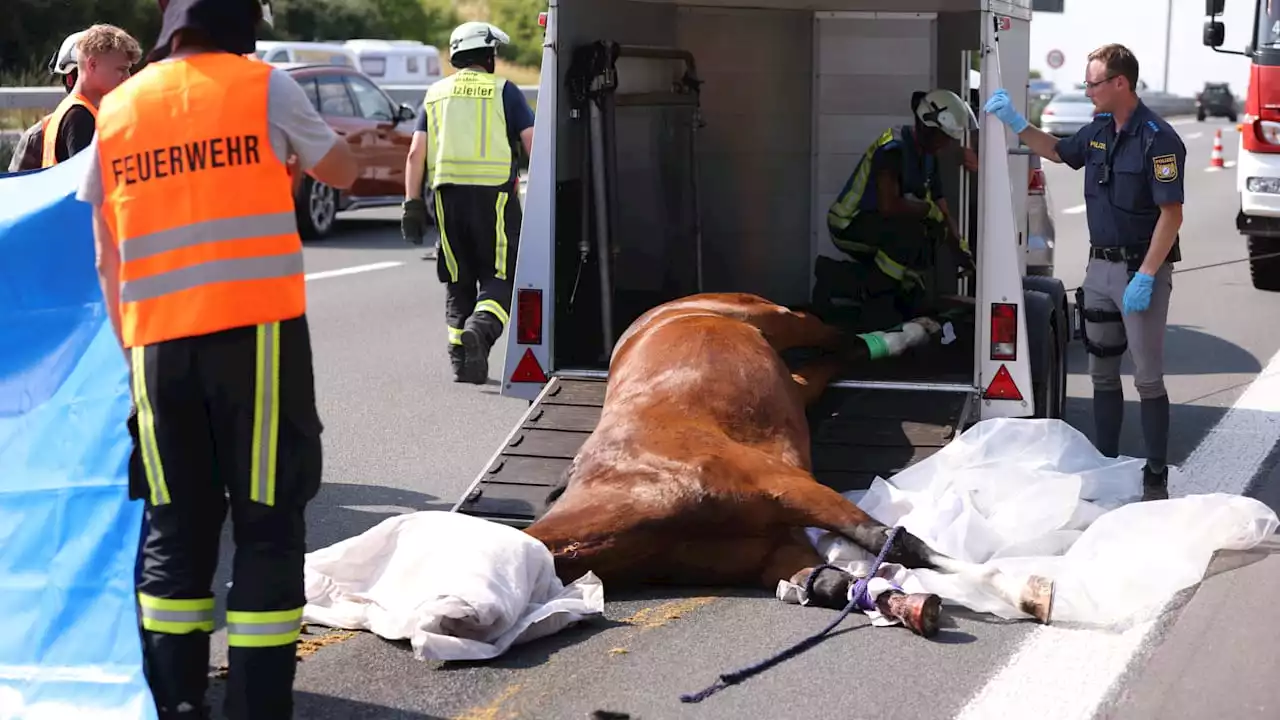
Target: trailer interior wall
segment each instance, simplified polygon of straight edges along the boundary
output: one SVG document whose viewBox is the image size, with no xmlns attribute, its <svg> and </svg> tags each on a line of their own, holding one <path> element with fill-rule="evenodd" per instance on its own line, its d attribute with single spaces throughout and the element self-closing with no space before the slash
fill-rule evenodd
<svg viewBox="0 0 1280 720">
<path fill-rule="evenodd" d="M 980 46 L 978 1 L 853 2 L 826 0 L 820 3 L 761 1 L 675 3 L 646 0 L 559 0 L 560 83 L 563 89 L 575 47 L 599 40 L 680 48 L 693 53 L 701 81 L 701 105 L 706 125 L 697 134 L 705 290 L 754 292 L 786 305 L 810 303 L 814 257 L 824 254 L 843 259 L 828 238 L 824 214 L 868 145 L 886 128 L 911 122 L 911 92 L 941 86 L 960 91 L 967 78 L 964 50 Z M 558 355 L 575 366 L 593 362 L 584 355 L 571 360 L 561 351 L 580 344 L 583 332 L 598 333 L 598 310 L 583 298 L 599 297 L 594 265 L 579 273 L 577 238 L 595 231 L 580 210 L 582 167 L 580 155 L 586 122 L 570 117 L 567 93 L 562 94 L 558 114 L 557 303 L 563 303 L 576 282 L 579 288 L 572 316 L 557 320 Z M 661 184 L 633 180 L 644 175 L 663 178 L 663 157 L 652 145 L 661 134 L 654 119 L 644 128 L 618 114 L 618 186 L 627 185 L 616 204 L 633 212 L 617 238 L 621 256 L 615 278 L 630 271 L 647 274 L 646 264 L 676 257 L 677 231 L 634 209 L 663 207 Z M 629 78 L 642 66 L 662 70 L 655 62 L 634 60 L 625 67 L 619 61 L 619 87 L 669 82 L 667 77 Z M 957 157 L 943 166 L 947 193 L 959 213 L 961 176 Z M 632 318 L 618 317 L 614 334 L 621 332 Z M 905 16 L 942 9 L 952 12 L 915 18 Z M 862 16 L 839 16 L 831 11 L 858 11 Z M 595 343 L 590 354 L 603 362 Z"/>
</svg>

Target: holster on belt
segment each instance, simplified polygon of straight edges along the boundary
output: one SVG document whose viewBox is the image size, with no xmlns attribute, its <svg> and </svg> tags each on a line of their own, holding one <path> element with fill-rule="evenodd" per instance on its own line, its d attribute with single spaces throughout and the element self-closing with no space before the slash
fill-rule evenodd
<svg viewBox="0 0 1280 720">
<path fill-rule="evenodd" d="M 1118 346 L 1104 346 L 1093 342 L 1088 338 L 1086 322 L 1100 323 L 1123 323 L 1123 317 L 1120 311 L 1109 311 L 1098 309 L 1090 309 L 1085 307 L 1085 299 L 1083 287 L 1075 289 L 1076 305 L 1076 322 L 1079 332 L 1079 337 L 1087 352 L 1098 357 L 1109 357 L 1123 354 L 1127 349 L 1127 340 Z"/>
</svg>

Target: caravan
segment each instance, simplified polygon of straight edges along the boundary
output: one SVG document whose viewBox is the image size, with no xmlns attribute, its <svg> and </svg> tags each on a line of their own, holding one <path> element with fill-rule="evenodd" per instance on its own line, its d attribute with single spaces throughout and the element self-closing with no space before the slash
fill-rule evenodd
<svg viewBox="0 0 1280 720">
<path fill-rule="evenodd" d="M 319 64 L 336 65 L 357 68 L 357 57 L 354 52 L 337 43 L 277 41 L 256 41 L 255 55 L 265 62 L 272 64 Z"/>
<path fill-rule="evenodd" d="M 354 54 L 357 59 L 359 69 L 380 85 L 429 85 L 443 77 L 439 49 L 417 41 L 397 40 L 357 39 L 347 41 L 344 46 Z"/>
</svg>

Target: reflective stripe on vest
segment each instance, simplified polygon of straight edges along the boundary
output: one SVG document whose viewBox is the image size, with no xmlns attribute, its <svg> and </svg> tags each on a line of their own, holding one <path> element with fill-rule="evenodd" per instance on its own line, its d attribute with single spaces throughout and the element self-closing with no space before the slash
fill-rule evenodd
<svg viewBox="0 0 1280 720">
<path fill-rule="evenodd" d="M 891 128 L 882 133 L 866 150 L 835 203 L 830 207 L 827 217 L 828 227 L 833 230 L 844 230 L 859 212 L 859 205 L 868 185 L 875 155 L 879 149 L 893 142 L 901 142 L 902 136 L 900 128 Z"/>
<path fill-rule="evenodd" d="M 104 188 L 103 214 L 120 252 L 120 304 L 124 345 L 132 347 L 291 319 L 305 313 L 305 283 L 301 241 L 297 231 L 289 174 L 270 145 L 267 111 L 271 66 L 228 53 L 210 53 L 150 64 L 103 99 L 97 122 L 98 160 Z"/>
<path fill-rule="evenodd" d="M 495 75 L 474 70 L 462 70 L 432 84 L 425 95 L 424 104 L 427 120 L 427 173 L 433 188 L 445 184 L 499 186 L 511 181 L 513 156 L 508 136 L 502 95 L 506 80 Z"/>
<path fill-rule="evenodd" d="M 57 164 L 56 151 L 59 131 L 61 122 L 66 113 L 74 106 L 83 106 L 97 119 L 97 108 L 82 95 L 78 93 L 72 93 L 63 98 L 54 111 L 45 120 L 42 153 L 42 168 L 48 168 Z"/>
</svg>

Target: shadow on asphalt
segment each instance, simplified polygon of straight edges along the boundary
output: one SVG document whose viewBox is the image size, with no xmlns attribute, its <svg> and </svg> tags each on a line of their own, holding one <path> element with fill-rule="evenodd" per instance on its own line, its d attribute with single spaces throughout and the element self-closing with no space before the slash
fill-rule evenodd
<svg viewBox="0 0 1280 720">
<path fill-rule="evenodd" d="M 307 508 L 307 545 L 310 550 L 320 549 L 363 533 L 388 518 L 409 512 L 434 510 L 449 511 L 454 503 L 430 494 L 379 485 L 325 481 Z"/>
<path fill-rule="evenodd" d="M 368 250 L 387 249 L 392 250 L 419 249 L 419 246 L 410 245 L 401 236 L 399 220 L 388 220 L 373 218 L 340 218 L 336 222 L 328 237 L 304 241 L 304 246 L 310 248 Z M 421 249 L 429 249 L 434 245 L 436 237 L 435 227 L 430 226 Z"/>
<path fill-rule="evenodd" d="M 1226 412 L 1230 408 L 1199 405 L 1173 404 L 1170 408 L 1170 425 L 1167 463 L 1179 466 L 1200 443 Z M 1120 450 L 1121 454 L 1138 458 L 1146 457 L 1140 423 L 1140 404 L 1136 401 L 1125 401 Z M 1091 398 L 1068 397 L 1065 405 L 1064 420 L 1082 432 L 1092 441 L 1094 437 L 1094 422 Z M 1131 378 L 1125 378 L 1126 385 L 1131 384 Z"/>
<path fill-rule="evenodd" d="M 399 709 L 332 696 L 300 691 L 295 691 L 295 708 L 294 717 L 299 718 L 333 717 L 348 720 L 437 720 L 446 720 L 440 716 Z"/>
<path fill-rule="evenodd" d="M 1235 344 L 1191 326 L 1170 324 L 1167 329 L 1164 352 L 1165 375 L 1169 376 L 1215 374 L 1256 374 L 1262 370 L 1263 364 L 1248 351 Z M 1073 341 L 1068 345 L 1068 370 L 1074 374 L 1088 374 L 1088 357 L 1081 343 Z M 1131 377 L 1135 370 L 1131 356 L 1127 352 L 1123 359 L 1121 373 L 1127 375 L 1126 382 L 1131 383 Z"/>
</svg>

